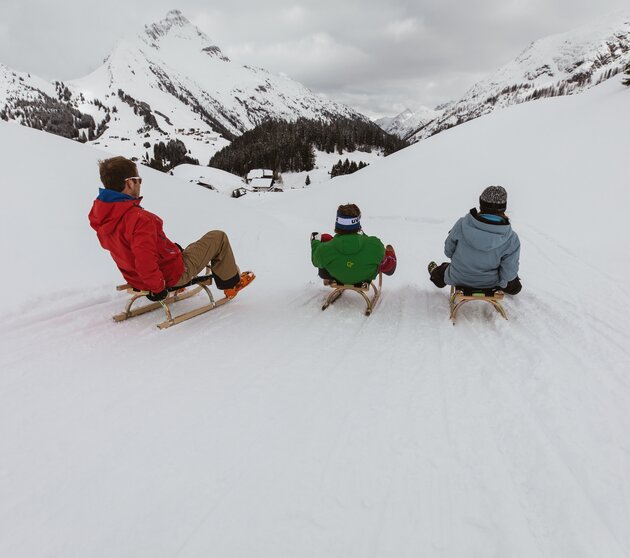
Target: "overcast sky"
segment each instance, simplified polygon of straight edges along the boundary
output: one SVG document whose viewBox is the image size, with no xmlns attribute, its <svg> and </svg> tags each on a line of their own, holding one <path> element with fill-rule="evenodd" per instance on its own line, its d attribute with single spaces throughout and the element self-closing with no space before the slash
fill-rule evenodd
<svg viewBox="0 0 630 558">
<path fill-rule="evenodd" d="M 17 70 L 30 72 L 45 78 L 65 80 L 85 75 L 100 65 L 118 39 L 140 31 L 145 24 L 160 20 L 171 9 L 179 9 L 234 61 L 260 66 L 274 73 L 285 73 L 313 90 L 350 105 L 370 116 L 394 115 L 408 107 L 414 110 L 423 105 L 431 107 L 461 96 L 474 83 L 516 56 L 534 40 L 582 25 L 603 14 L 628 7 L 627 0 L 427 0 L 324 0 L 297 2 L 281 0 L 107 0 L 0 0 L 0 62 Z"/>
</svg>

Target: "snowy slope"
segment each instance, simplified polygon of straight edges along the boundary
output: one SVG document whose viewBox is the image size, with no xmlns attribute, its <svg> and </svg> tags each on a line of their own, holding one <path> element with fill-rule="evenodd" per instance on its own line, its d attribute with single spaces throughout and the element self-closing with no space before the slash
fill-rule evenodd
<svg viewBox="0 0 630 558">
<path fill-rule="evenodd" d="M 56 97 L 55 87 L 47 81 L 23 72 L 18 72 L 0 63 L 0 107 L 5 108 L 6 100 L 14 97 L 18 97 L 22 99 L 31 101 L 38 100 L 43 96 L 47 95 L 52 97 Z"/>
<path fill-rule="evenodd" d="M 25 72 L 18 72 L 0 63 L 0 120 L 18 123 L 30 127 L 46 131 L 64 137 L 75 139 L 86 139 L 90 133 L 95 133 L 96 129 L 95 117 L 96 121 L 100 121 L 105 117 L 97 106 L 91 106 L 89 111 L 82 112 L 77 109 L 76 103 L 67 102 L 71 96 L 70 91 L 60 82 L 49 82 Z"/>
<path fill-rule="evenodd" d="M 331 176 L 332 167 L 340 161 L 344 161 L 347 159 L 351 162 L 371 164 L 378 164 L 384 156 L 382 151 L 378 149 L 373 149 L 369 152 L 356 150 L 352 152 L 344 151 L 341 155 L 336 151 L 328 153 L 314 149 L 315 157 L 315 167 L 311 171 L 289 172 L 282 173 L 283 185 L 284 190 L 292 188 L 302 188 L 306 187 L 305 183 L 307 175 L 311 182 L 310 187 L 314 187 L 323 182 L 327 182 L 331 180 Z"/>
<path fill-rule="evenodd" d="M 7 161 L 0 172 L 6 188 L 0 212 L 0 231 L 6 251 L 2 287 L 8 293 L 0 337 L 0 555 L 15 557 L 349 557 L 627 557 L 630 553 L 630 451 L 630 338 L 627 330 L 630 263 L 625 221 L 629 201 L 625 141 L 630 92 L 615 78 L 580 95 L 542 100 L 499 111 L 409 147 L 359 172 L 312 189 L 234 200 L 144 168 L 144 206 L 164 217 L 166 233 L 182 244 L 217 226 L 229 231 L 240 266 L 256 270 L 258 279 L 225 308 L 165 331 L 156 330 L 157 315 L 115 325 L 110 316 L 121 309 L 126 297 L 112 289 L 120 278 L 87 224 L 86 215 L 97 188 L 96 162 L 104 153 L 31 130 L 0 123 L 0 142 Z M 447 319 L 447 295 L 427 282 L 426 261 L 440 258 L 444 236 L 455 220 L 473 206 L 481 189 L 492 182 L 507 186 L 512 223 L 521 236 L 523 294 L 506 301 L 509 322 L 481 306 L 468 305 L 454 328 Z M 308 236 L 312 230 L 331 231 L 336 205 L 350 200 L 362 206 L 364 228 L 396 246 L 400 262 L 373 317 L 363 317 L 359 301 L 349 296 L 322 313 L 319 306 L 326 293 L 309 263 Z"/>
<path fill-rule="evenodd" d="M 429 123 L 421 122 L 415 130 L 403 137 L 412 141 L 417 141 L 459 124 L 501 108 L 543 97 L 578 93 L 619 73 L 630 61 L 630 11 L 626 9 L 603 16 L 586 25 L 568 32 L 554 35 L 534 42 L 515 59 L 472 87 L 461 99 L 441 107 L 440 114 Z"/>
<path fill-rule="evenodd" d="M 200 184 L 227 195 L 231 195 L 235 189 L 246 187 L 245 181 L 240 177 L 221 169 L 200 165 L 182 164 L 172 169 L 172 175 L 181 180 L 185 180 L 195 184 Z"/>
</svg>

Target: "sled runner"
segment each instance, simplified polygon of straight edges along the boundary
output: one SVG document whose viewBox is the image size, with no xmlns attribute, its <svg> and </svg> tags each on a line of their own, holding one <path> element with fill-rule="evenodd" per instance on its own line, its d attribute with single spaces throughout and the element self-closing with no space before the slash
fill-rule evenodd
<svg viewBox="0 0 630 558">
<path fill-rule="evenodd" d="M 456 316 L 459 309 L 462 305 L 470 301 L 482 301 L 490 303 L 501 315 L 503 318 L 508 319 L 506 312 L 501 302 L 504 298 L 504 294 L 501 290 L 483 289 L 478 289 L 460 286 L 451 286 L 451 292 L 449 301 L 450 313 L 450 318 L 454 326 L 456 320 Z"/>
<path fill-rule="evenodd" d="M 206 275 L 197 276 L 187 284 L 180 287 L 167 289 L 170 293 L 164 300 L 151 303 L 131 310 L 134 303 L 149 294 L 149 291 L 139 291 L 127 284 L 117 286 L 116 289 L 120 291 L 126 290 L 131 296 L 124 311 L 112 317 L 117 323 L 163 307 L 167 318 L 164 322 L 157 324 L 158 328 L 163 329 L 175 325 L 221 306 L 230 300 L 226 297 L 216 301 L 208 287 L 212 284 L 212 276 L 209 268 L 205 268 Z M 172 316 L 171 307 L 174 303 L 194 296 L 203 290 L 208 295 L 209 303 L 176 316 Z"/>
<path fill-rule="evenodd" d="M 333 290 L 327 298 L 321 310 L 326 310 L 332 304 L 346 291 L 354 291 L 361 295 L 367 304 L 366 316 L 370 316 L 379 299 L 382 289 L 382 273 L 379 272 L 378 279 L 378 287 L 373 280 L 352 285 L 340 284 L 333 280 L 325 281 L 324 285 L 331 287 Z M 372 289 L 374 294 L 370 297 L 370 289 Z"/>
</svg>

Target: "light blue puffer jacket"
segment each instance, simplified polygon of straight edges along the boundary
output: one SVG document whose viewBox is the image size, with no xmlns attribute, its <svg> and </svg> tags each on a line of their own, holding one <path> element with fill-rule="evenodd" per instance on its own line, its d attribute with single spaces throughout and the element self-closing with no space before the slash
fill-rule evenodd
<svg viewBox="0 0 630 558">
<path fill-rule="evenodd" d="M 509 222 L 494 223 L 479 216 L 475 208 L 470 213 L 458 220 L 449 233 L 445 243 L 445 255 L 452 260 L 445 273 L 445 282 L 450 285 L 468 286 L 482 288 L 505 287 L 509 281 L 517 277 L 519 268 L 520 242 L 517 234 L 513 231 Z"/>
</svg>

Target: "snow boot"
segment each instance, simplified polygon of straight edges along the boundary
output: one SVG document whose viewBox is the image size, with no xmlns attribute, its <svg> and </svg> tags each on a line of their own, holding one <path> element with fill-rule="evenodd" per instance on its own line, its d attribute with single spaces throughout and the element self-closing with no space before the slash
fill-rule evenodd
<svg viewBox="0 0 630 558">
<path fill-rule="evenodd" d="M 238 293 L 241 290 L 250 284 L 255 278 L 255 274 L 251 271 L 247 271 L 242 273 L 241 274 L 240 279 L 238 283 L 234 287 L 224 290 L 225 297 L 229 299 L 233 299 Z"/>
</svg>

